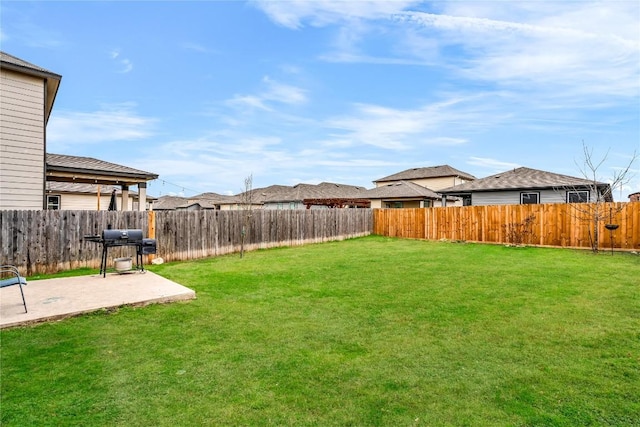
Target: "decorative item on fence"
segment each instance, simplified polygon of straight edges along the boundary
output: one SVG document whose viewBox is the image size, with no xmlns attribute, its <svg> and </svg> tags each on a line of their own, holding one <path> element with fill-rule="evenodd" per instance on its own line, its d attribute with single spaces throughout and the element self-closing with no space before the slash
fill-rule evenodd
<svg viewBox="0 0 640 427">
<path fill-rule="evenodd" d="M 609 231 L 610 237 L 611 253 L 613 256 L 614 242 L 613 232 L 620 227 L 619 226 L 618 224 L 613 224 L 612 221 L 612 208 L 610 208 L 610 214 L 609 223 L 605 224 L 605 228 Z"/>
</svg>

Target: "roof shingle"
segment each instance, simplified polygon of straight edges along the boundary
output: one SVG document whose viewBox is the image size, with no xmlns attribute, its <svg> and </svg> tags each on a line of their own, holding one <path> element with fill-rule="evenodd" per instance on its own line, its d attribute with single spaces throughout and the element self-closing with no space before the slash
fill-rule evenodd
<svg viewBox="0 0 640 427">
<path fill-rule="evenodd" d="M 419 179 L 446 177 L 453 176 L 462 178 L 468 180 L 476 180 L 474 176 L 456 169 L 448 165 L 440 165 L 438 166 L 415 168 L 410 169 L 373 181 L 376 183 L 381 182 L 406 180 L 407 181 Z"/>
<path fill-rule="evenodd" d="M 354 199 L 362 197 L 362 193 L 367 190 L 363 187 L 325 182 L 316 185 L 300 183 L 292 187 L 283 187 L 272 193 L 265 195 L 264 202 L 278 202 L 301 201 L 307 199 Z"/>
<path fill-rule="evenodd" d="M 397 198 L 412 198 L 431 199 L 436 200 L 442 197 L 430 189 L 419 185 L 409 181 L 399 181 L 399 182 L 374 188 L 367 191 L 363 196 L 370 199 Z"/>
<path fill-rule="evenodd" d="M 125 166 L 100 160 L 94 158 L 47 153 L 46 158 L 47 168 L 51 170 L 68 171 L 97 172 L 108 175 L 116 175 L 149 179 L 156 179 L 159 175 Z"/>
<path fill-rule="evenodd" d="M 187 203 L 189 199 L 184 197 L 174 196 L 165 195 L 158 198 L 156 202 L 154 202 L 153 209 L 156 210 L 174 210 L 179 206 L 183 205 Z"/>
<path fill-rule="evenodd" d="M 463 192 L 528 189 L 532 189 L 572 187 L 593 185 L 593 181 L 587 179 L 574 177 L 525 167 L 518 168 L 454 186 L 439 190 L 440 193 L 447 194 L 455 194 Z M 607 183 L 597 182 L 597 186 L 606 186 Z"/>
<path fill-rule="evenodd" d="M 61 76 L 46 69 L 33 64 L 9 54 L 5 52 L 0 51 L 0 61 L 6 64 L 9 64 L 23 68 L 26 70 L 34 71 L 51 75 L 53 77 L 61 78 Z"/>
</svg>

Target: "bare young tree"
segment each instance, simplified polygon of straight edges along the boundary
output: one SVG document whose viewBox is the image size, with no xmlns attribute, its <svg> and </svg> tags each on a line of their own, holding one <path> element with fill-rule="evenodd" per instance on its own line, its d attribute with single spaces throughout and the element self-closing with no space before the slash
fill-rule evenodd
<svg viewBox="0 0 640 427">
<path fill-rule="evenodd" d="M 240 195 L 240 206 L 243 212 L 242 221 L 241 240 L 240 257 L 243 258 L 244 254 L 244 248 L 245 244 L 246 236 L 250 226 L 251 216 L 251 212 L 253 204 L 253 193 L 252 184 L 253 178 L 251 173 L 249 176 L 244 179 L 244 191 Z"/>
<path fill-rule="evenodd" d="M 638 154 L 634 150 L 626 167 L 615 170 L 612 177 L 605 183 L 598 179 L 599 171 L 607 159 L 609 154 L 609 149 L 599 161 L 594 156 L 593 148 L 589 148 L 583 141 L 583 155 L 581 164 L 576 161 L 576 164 L 584 178 L 589 181 L 588 188 L 590 193 L 596 196 L 588 203 L 572 204 L 573 210 L 577 218 L 590 224 L 589 229 L 589 235 L 591 247 L 594 253 L 598 252 L 600 241 L 600 224 L 610 219 L 614 209 L 610 205 L 608 210 L 604 204 L 613 200 L 613 192 L 630 182 L 633 177 L 632 170 L 632 166 L 638 158 Z M 615 209 L 616 214 L 620 209 Z"/>
</svg>

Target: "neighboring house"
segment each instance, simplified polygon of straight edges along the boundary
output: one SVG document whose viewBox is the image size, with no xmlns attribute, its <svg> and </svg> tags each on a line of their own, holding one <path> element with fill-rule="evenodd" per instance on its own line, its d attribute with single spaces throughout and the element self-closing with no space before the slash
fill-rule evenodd
<svg viewBox="0 0 640 427">
<path fill-rule="evenodd" d="M 628 196 L 630 202 L 640 202 L 640 192 L 636 192 L 631 194 Z"/>
<path fill-rule="evenodd" d="M 374 188 L 369 190 L 364 193 L 364 197 L 369 198 L 371 208 L 419 208 L 430 207 L 441 204 L 441 196 L 428 188 L 409 181 L 398 181 L 390 184 Z"/>
<path fill-rule="evenodd" d="M 409 181 L 437 192 L 438 190 L 471 181 L 476 179 L 474 176 L 456 169 L 448 165 L 442 165 L 438 166 L 426 167 L 408 169 L 404 171 L 373 181 L 376 187 L 379 187 L 402 181 Z"/>
<path fill-rule="evenodd" d="M 519 168 L 462 184 L 439 190 L 443 196 L 452 196 L 461 197 L 464 201 L 464 205 L 492 205 L 515 204 L 562 203 L 595 202 L 596 200 L 613 201 L 609 184 L 589 180 L 523 167 Z"/>
<path fill-rule="evenodd" d="M 234 210 L 247 209 L 250 203 L 252 209 L 294 209 L 364 207 L 370 207 L 369 201 L 363 194 L 367 191 L 362 187 L 324 182 L 318 185 L 306 184 L 298 184 L 294 186 L 273 185 L 268 187 L 254 189 L 232 196 L 209 192 L 186 198 L 167 196 L 160 197 L 154 204 L 154 210 Z"/>
<path fill-rule="evenodd" d="M 363 195 L 366 189 L 362 187 L 325 182 L 316 185 L 308 184 L 298 184 L 292 187 L 281 187 L 271 193 L 265 195 L 263 202 L 263 209 L 313 209 L 333 207 L 337 206 L 346 207 L 356 206 L 358 202 L 363 202 L 366 200 Z"/>
<path fill-rule="evenodd" d="M 46 183 L 47 209 L 62 210 L 108 210 L 111 198 L 112 192 L 116 191 L 118 210 L 121 210 L 122 202 L 122 189 L 118 186 L 89 184 L 57 182 L 49 181 Z M 139 202 L 138 193 L 133 191 L 129 191 L 127 205 L 132 207 L 132 210 L 139 210 Z M 146 195 L 145 210 L 151 210 L 155 198 Z"/>
<path fill-rule="evenodd" d="M 274 185 L 267 187 L 254 189 L 234 196 L 222 195 L 217 193 L 209 192 L 204 193 L 190 197 L 164 196 L 160 197 L 154 204 L 154 210 L 171 210 L 182 209 L 191 210 L 206 209 L 229 210 L 235 210 L 244 209 L 246 205 L 251 204 L 251 209 L 262 209 L 265 199 L 272 195 L 283 191 L 292 187 L 278 185 Z"/>
<path fill-rule="evenodd" d="M 147 200 L 146 188 L 148 181 L 159 178 L 157 174 L 152 173 L 121 165 L 88 157 L 73 156 L 57 154 L 46 154 L 46 171 L 47 181 L 80 184 L 113 185 L 120 187 L 121 191 L 118 195 L 119 199 L 118 208 L 125 211 L 134 209 L 143 211 L 149 207 L 145 204 L 134 207 L 130 202 L 130 186 L 137 186 L 140 199 Z M 52 203 L 47 200 L 47 207 Z M 47 195 L 48 200 L 52 196 Z"/>
<path fill-rule="evenodd" d="M 224 195 L 212 192 L 207 192 L 189 198 L 188 202 L 176 208 L 178 209 L 195 210 L 201 210 L 205 209 L 214 210 L 235 210 L 240 209 L 238 197 L 234 196 Z"/>
<path fill-rule="evenodd" d="M 165 195 L 167 196 L 160 196 L 155 202 L 154 200 L 153 209 L 154 211 L 169 210 L 175 210 L 179 206 L 186 204 L 190 200 L 184 197 Z"/>
<path fill-rule="evenodd" d="M 426 188 L 432 192 L 437 192 L 441 189 L 465 183 L 477 179 L 472 175 L 464 172 L 447 165 L 441 165 L 437 166 L 416 168 L 409 169 L 374 181 L 376 188 L 382 187 L 403 182 L 409 182 L 420 186 Z M 409 203 L 404 207 L 413 207 L 417 204 L 418 200 L 408 197 L 406 200 L 398 199 L 394 201 L 393 206 L 397 206 L 405 202 Z M 389 196 L 391 192 L 407 191 L 407 186 L 402 186 L 388 189 L 380 193 Z M 428 206 L 442 206 L 442 201 L 440 196 L 439 200 L 423 199 L 423 202 L 429 201 Z M 462 201 L 456 198 L 452 197 L 447 201 L 451 205 L 462 205 Z M 372 200 L 372 206 L 377 205 L 378 202 L 374 203 Z M 381 207 L 385 207 L 384 203 Z"/>
<path fill-rule="evenodd" d="M 45 193 L 45 174 L 46 128 L 62 76 L 3 52 L 0 53 L 0 209 L 33 209 L 37 210 L 46 208 Z"/>
<path fill-rule="evenodd" d="M 283 193 L 290 190 L 291 186 L 277 185 L 273 185 L 254 189 L 236 195 L 237 201 L 241 206 L 250 202 L 253 208 L 263 209 L 264 207 L 265 201 L 275 195 Z M 233 207 L 229 207 L 229 209 L 238 208 L 239 205 Z"/>
</svg>

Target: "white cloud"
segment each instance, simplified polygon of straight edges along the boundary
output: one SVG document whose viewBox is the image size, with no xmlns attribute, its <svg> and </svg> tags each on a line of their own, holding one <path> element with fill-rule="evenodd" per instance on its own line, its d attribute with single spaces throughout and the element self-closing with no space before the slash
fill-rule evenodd
<svg viewBox="0 0 640 427">
<path fill-rule="evenodd" d="M 381 167 L 387 167 L 394 164 L 389 159 L 377 157 L 371 150 L 363 150 L 363 153 L 340 151 L 324 146 L 321 141 L 305 140 L 299 146 L 286 144 L 279 136 L 258 136 L 253 129 L 240 129 L 236 131 L 219 132 L 208 136 L 189 140 L 177 140 L 157 145 L 152 152 L 144 152 L 135 160 L 141 165 L 153 165 L 153 171 L 162 171 L 161 179 L 176 183 L 186 182 L 186 175 L 193 185 L 184 184 L 186 188 L 222 188 L 237 193 L 241 191 L 244 178 L 250 174 L 254 175 L 254 187 L 275 184 L 294 184 L 298 182 L 310 182 L 312 172 L 315 177 L 324 174 L 319 181 L 335 181 L 335 177 L 347 170 L 350 175 L 357 171 Z M 367 185 L 370 181 L 370 171 L 362 174 L 364 178 L 360 185 Z M 345 183 L 354 183 L 352 178 Z"/>
<path fill-rule="evenodd" d="M 372 105 L 357 105 L 357 111 L 355 115 L 335 118 L 328 121 L 327 125 L 332 128 L 342 130 L 344 134 L 342 139 L 346 138 L 352 141 L 357 145 L 370 145 L 382 148 L 400 150 L 408 148 L 405 142 L 406 136 L 418 134 L 425 131 L 425 124 L 421 119 L 420 111 L 404 111 Z"/>
<path fill-rule="evenodd" d="M 335 135 L 337 143 L 343 146 L 369 145 L 390 150 L 405 150 L 423 145 L 459 145 L 467 142 L 467 138 L 451 135 L 471 129 L 475 132 L 479 132 L 487 126 L 503 119 L 503 115 L 494 111 L 495 107 L 489 102 L 482 102 L 485 95 L 465 96 L 450 94 L 447 99 L 408 110 L 396 109 L 372 104 L 355 104 L 355 113 L 332 118 L 326 121 L 326 127 L 340 131 Z"/>
<path fill-rule="evenodd" d="M 280 102 L 286 104 L 301 104 L 307 101 L 306 91 L 298 87 L 277 82 L 267 76 L 263 78 L 263 82 L 267 85 L 267 91 L 262 95 L 264 99 Z"/>
<path fill-rule="evenodd" d="M 276 81 L 267 76 L 262 79 L 264 89 L 257 94 L 249 95 L 237 95 L 226 101 L 228 105 L 234 106 L 242 108 L 247 107 L 250 109 L 257 109 L 267 111 L 275 111 L 271 104 L 299 105 L 307 102 L 307 98 L 306 91 L 302 88 Z"/>
<path fill-rule="evenodd" d="M 119 72 L 122 73 L 127 73 L 131 71 L 133 69 L 133 65 L 130 60 L 126 59 L 123 59 L 119 62 L 121 62 L 122 68 Z"/>
<path fill-rule="evenodd" d="M 555 95 L 562 86 L 565 95 L 613 95 L 623 97 L 637 97 L 640 72 L 640 41 L 637 34 L 639 8 L 624 2 L 611 2 L 604 6 L 596 6 L 592 3 L 572 2 L 570 8 L 558 7 L 551 8 L 546 2 L 541 9 L 529 9 L 525 6 L 506 6 L 510 13 L 504 13 L 504 3 L 490 3 L 475 7 L 473 3 L 455 3 L 445 7 L 445 14 L 414 12 L 402 12 L 395 15 L 395 21 L 410 28 L 423 27 L 425 38 L 438 38 L 441 50 L 456 48 L 466 54 L 442 58 L 456 67 L 458 74 L 470 80 L 483 80 L 505 85 L 531 86 Z M 419 46 L 415 46 L 414 57 L 419 55 Z M 635 13 L 635 20 L 627 15 Z"/>
<path fill-rule="evenodd" d="M 47 127 L 47 134 L 48 148 L 54 151 L 76 144 L 90 144 L 107 142 L 139 140 L 153 136 L 156 119 L 140 116 L 133 111 L 133 104 L 118 104 L 118 105 L 104 106 L 102 110 L 91 112 L 80 112 L 55 110 Z"/>
<path fill-rule="evenodd" d="M 427 139 L 426 143 L 430 145 L 441 145 L 448 146 L 464 144 L 468 142 L 468 139 L 464 138 L 446 137 L 435 137 Z"/>
<path fill-rule="evenodd" d="M 375 64 L 398 65 L 426 65 L 425 60 L 420 59 L 380 56 L 354 53 L 341 50 L 338 50 L 320 55 L 319 59 L 329 62 L 342 63 Z"/>
<path fill-rule="evenodd" d="M 183 49 L 197 52 L 202 53 L 212 53 L 213 51 L 204 45 L 198 43 L 192 42 L 185 42 L 180 44 L 180 47 Z"/>
<path fill-rule="evenodd" d="M 251 95 L 236 95 L 227 101 L 228 104 L 232 106 L 236 106 L 241 108 L 246 107 L 253 109 L 258 109 L 267 111 L 271 111 L 272 109 L 266 105 L 263 98 L 259 96 Z"/>
<path fill-rule="evenodd" d="M 120 67 L 117 71 L 119 73 L 127 73 L 133 70 L 133 63 L 129 59 L 125 58 L 120 58 L 120 49 L 113 49 L 109 54 L 110 58 L 116 62 Z"/>
<path fill-rule="evenodd" d="M 559 96 L 586 105 L 585 99 L 611 95 L 621 98 L 637 98 L 640 75 L 640 41 L 638 34 L 640 2 L 460 2 L 439 2 L 430 5 L 432 13 L 421 11 L 424 2 L 312 1 L 255 1 L 256 5 L 275 22 L 289 28 L 299 28 L 307 24 L 319 26 L 336 25 L 337 29 L 328 52 L 319 54 L 320 59 L 332 62 L 410 65 L 445 68 L 452 76 L 537 93 L 538 98 L 554 99 Z"/>
<path fill-rule="evenodd" d="M 470 157 L 466 163 L 470 165 L 478 166 L 484 168 L 490 169 L 497 173 L 513 169 L 520 167 L 520 165 L 516 163 L 506 162 L 494 159 L 488 158 L 474 157 Z"/>
<path fill-rule="evenodd" d="M 242 185 L 246 177 L 251 174 L 256 178 L 256 185 L 259 178 L 266 174 L 271 173 L 270 169 L 276 164 L 281 170 L 288 171 L 293 170 L 298 163 L 291 154 L 277 148 L 278 143 L 277 139 L 267 138 L 263 139 L 240 135 L 228 135 L 213 139 L 204 139 L 173 141 L 159 146 L 154 152 L 145 154 L 140 160 L 141 164 L 153 165 L 154 170 L 163 171 L 161 178 L 171 182 L 191 182 L 183 185 L 190 189 L 197 188 L 206 189 L 223 188 L 236 194 L 242 191 Z"/>
<path fill-rule="evenodd" d="M 337 160 L 320 160 L 316 163 L 320 166 L 327 167 L 353 168 L 377 168 L 381 167 L 394 166 L 396 162 L 389 161 L 372 159 L 368 159 L 352 158 L 353 159 Z"/>
<path fill-rule="evenodd" d="M 339 23 L 356 19 L 374 19 L 388 16 L 404 9 L 409 6 L 419 4 L 419 1 L 396 0 L 392 1 L 366 0 L 315 0 L 311 1 L 305 0 L 277 1 L 265 0 L 253 0 L 253 4 L 266 13 L 271 20 L 282 26 L 294 29 L 301 28 L 307 21 L 310 25 L 319 27 Z"/>
<path fill-rule="evenodd" d="M 67 43 L 63 36 L 57 31 L 52 30 L 42 25 L 38 24 L 30 13 L 25 13 L 20 11 L 8 2 L 3 2 L 0 8 L 2 16 L 2 28 L 0 31 L 1 41 L 9 41 L 31 47 L 49 49 L 65 46 Z"/>
</svg>

